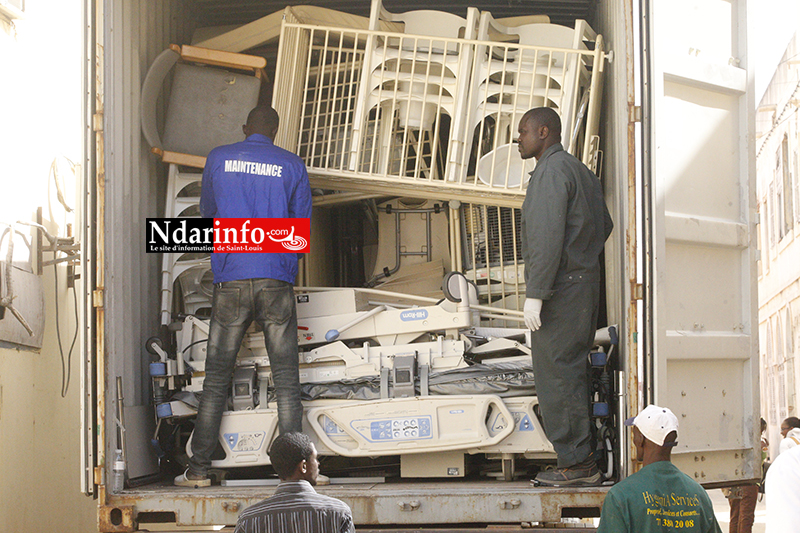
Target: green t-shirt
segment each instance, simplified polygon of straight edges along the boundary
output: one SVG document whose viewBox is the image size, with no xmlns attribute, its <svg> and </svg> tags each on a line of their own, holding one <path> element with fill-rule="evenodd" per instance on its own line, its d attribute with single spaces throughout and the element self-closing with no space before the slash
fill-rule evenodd
<svg viewBox="0 0 800 533">
<path fill-rule="evenodd" d="M 605 499 L 597 533 L 661 533 L 665 532 L 696 533 L 721 533 L 709 496 L 699 484 L 683 473 L 669 461 L 660 461 L 651 464 L 617 484 L 610 490 Z"/>
</svg>

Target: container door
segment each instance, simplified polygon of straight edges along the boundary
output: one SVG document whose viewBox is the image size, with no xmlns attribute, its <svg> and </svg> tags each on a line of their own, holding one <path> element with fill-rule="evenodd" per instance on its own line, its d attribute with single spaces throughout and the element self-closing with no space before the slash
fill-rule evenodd
<svg viewBox="0 0 800 533">
<path fill-rule="evenodd" d="M 679 442 L 672 459 L 684 472 L 704 484 L 760 477 L 757 296 L 755 171 L 752 76 L 746 67 L 746 0 L 642 0 L 643 146 L 645 217 L 644 225 L 646 286 L 645 349 L 643 390 L 645 402 L 670 407 L 680 420 Z"/>
<path fill-rule="evenodd" d="M 97 454 L 96 407 L 97 403 L 96 390 L 96 332 L 95 294 L 97 265 L 95 247 L 97 233 L 96 220 L 96 177 L 97 169 L 95 151 L 102 150 L 102 140 L 98 146 L 96 126 L 102 116 L 102 100 L 98 96 L 101 89 L 97 84 L 97 62 L 102 60 L 102 52 L 95 38 L 95 2 L 87 0 L 83 4 L 85 24 L 83 73 L 85 97 L 82 108 L 85 121 L 83 175 L 80 190 L 80 204 L 77 224 L 81 246 L 81 256 L 79 285 L 81 297 L 81 313 L 79 318 L 80 334 L 81 371 L 80 375 L 81 403 L 80 407 L 81 443 L 80 465 L 82 473 L 81 480 L 81 490 L 88 495 L 95 494 L 95 481 L 94 477 Z"/>
</svg>

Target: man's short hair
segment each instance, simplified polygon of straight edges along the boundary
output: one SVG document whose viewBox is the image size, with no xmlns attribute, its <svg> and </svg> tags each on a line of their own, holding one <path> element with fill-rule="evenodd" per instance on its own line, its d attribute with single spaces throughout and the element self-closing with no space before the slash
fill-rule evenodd
<svg viewBox="0 0 800 533">
<path fill-rule="evenodd" d="M 790 429 L 791 428 L 800 428 L 800 418 L 796 417 L 789 417 L 784 420 L 784 421 Z"/>
<path fill-rule="evenodd" d="M 560 138 L 561 134 L 561 121 L 559 115 L 554 109 L 546 107 L 539 107 L 528 110 L 523 116 L 522 120 L 526 120 L 530 123 L 534 123 L 541 125 L 547 126 L 550 132 L 556 135 Z"/>
<path fill-rule="evenodd" d="M 304 460 L 309 460 L 313 452 L 313 445 L 310 439 L 306 434 L 298 432 L 291 432 L 282 434 L 274 440 L 268 453 L 273 467 L 278 475 L 282 479 L 288 479 L 293 475 L 298 465 Z"/>
<path fill-rule="evenodd" d="M 264 105 L 259 105 L 250 111 L 247 118 L 247 124 L 252 129 L 263 131 L 271 131 L 278 128 L 279 124 L 279 116 L 276 110 L 270 106 Z"/>
</svg>

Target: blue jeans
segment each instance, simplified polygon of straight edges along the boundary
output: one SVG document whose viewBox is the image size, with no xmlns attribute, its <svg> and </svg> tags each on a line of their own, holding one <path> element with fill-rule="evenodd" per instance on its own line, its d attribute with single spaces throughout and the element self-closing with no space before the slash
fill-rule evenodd
<svg viewBox="0 0 800 533">
<path fill-rule="evenodd" d="M 192 439 L 192 456 L 189 461 L 190 474 L 206 475 L 219 440 L 219 429 L 223 412 L 226 408 L 237 356 L 244 335 L 254 318 L 263 330 L 276 392 L 280 433 L 302 431 L 303 411 L 299 378 L 296 305 L 292 285 L 284 281 L 269 279 L 246 279 L 215 284 L 208 342 L 203 389 Z"/>
</svg>

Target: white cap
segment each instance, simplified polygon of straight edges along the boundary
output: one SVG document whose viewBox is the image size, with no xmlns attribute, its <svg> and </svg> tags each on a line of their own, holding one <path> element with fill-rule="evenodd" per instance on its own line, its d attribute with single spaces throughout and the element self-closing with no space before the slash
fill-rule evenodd
<svg viewBox="0 0 800 533">
<path fill-rule="evenodd" d="M 678 419 L 670 409 L 661 407 L 654 405 L 649 405 L 643 410 L 636 417 L 632 417 L 625 421 L 625 425 L 630 426 L 636 426 L 644 436 L 644 437 L 660 446 L 665 446 L 664 442 L 668 434 L 675 430 L 677 435 L 678 427 Z M 676 443 L 667 443 L 666 446 L 671 446 Z"/>
</svg>

